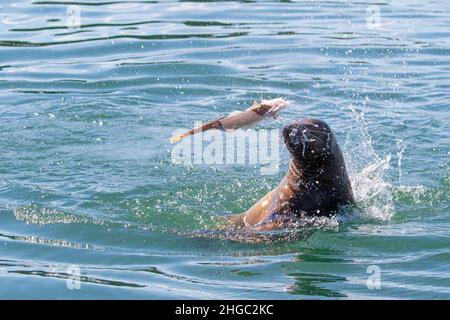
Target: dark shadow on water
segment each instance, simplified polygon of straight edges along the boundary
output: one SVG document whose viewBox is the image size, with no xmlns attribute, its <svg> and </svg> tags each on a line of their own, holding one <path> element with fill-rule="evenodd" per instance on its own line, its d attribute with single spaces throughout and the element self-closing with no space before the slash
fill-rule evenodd
<svg viewBox="0 0 450 320">
<path fill-rule="evenodd" d="M 158 275 L 175 280 L 192 283 L 195 284 L 205 284 L 210 285 L 223 286 L 223 284 L 219 282 L 217 283 L 214 282 L 201 279 L 197 279 L 190 277 L 175 274 L 171 274 L 164 272 L 159 269 L 155 267 L 150 267 L 142 271 L 147 272 Z"/>
<path fill-rule="evenodd" d="M 348 280 L 344 277 L 342 277 L 324 274 L 306 273 L 299 272 L 295 273 L 287 274 L 295 280 L 295 284 L 288 288 L 288 293 L 294 295 L 303 295 L 320 297 L 339 298 L 344 298 L 348 296 L 338 291 L 324 288 L 324 285 L 328 283 L 346 282 Z"/>
<path fill-rule="evenodd" d="M 216 21 L 189 20 L 187 21 L 173 21 L 155 20 L 150 21 L 142 21 L 132 22 L 118 23 L 120 22 L 100 23 L 82 24 L 76 29 L 85 29 L 89 28 L 94 29 L 98 27 L 129 27 L 124 29 L 130 29 L 132 27 L 150 24 L 179 23 L 191 27 L 207 27 L 211 26 L 228 27 L 238 26 L 249 25 L 249 23 L 227 23 Z M 29 28 L 14 28 L 8 30 L 11 32 L 29 32 L 49 30 L 71 30 L 71 28 L 65 25 L 61 25 L 59 26 L 52 26 Z"/>
<path fill-rule="evenodd" d="M 58 45 L 65 44 L 71 44 L 88 42 L 101 41 L 120 39 L 150 40 L 174 40 L 178 39 L 201 38 L 214 38 L 218 39 L 223 38 L 246 36 L 249 32 L 235 32 L 231 33 L 227 33 L 215 35 L 211 34 L 164 34 L 143 36 L 139 35 L 121 35 L 102 37 L 87 39 L 82 39 L 69 41 L 41 42 L 18 41 L 14 40 L 0 40 L 0 46 L 13 47 L 42 47 Z"/>
<path fill-rule="evenodd" d="M 138 284 L 120 281 L 110 280 L 84 276 L 80 276 L 76 279 L 80 281 L 80 282 L 98 284 L 102 285 L 106 285 L 119 287 L 142 288 L 147 286 Z M 37 276 L 53 278 L 73 280 L 75 276 L 72 274 L 61 272 L 32 271 L 20 270 L 14 270 L 12 271 L 8 271 L 8 273 L 17 274 Z"/>
<path fill-rule="evenodd" d="M 294 284 L 287 288 L 287 292 L 292 295 L 299 295 L 321 298 L 347 298 L 346 294 L 338 290 L 329 288 L 334 284 L 343 283 L 347 282 L 347 278 L 321 270 L 313 271 L 305 271 L 305 265 L 324 266 L 335 266 L 352 263 L 352 259 L 343 259 L 344 252 L 326 247 L 302 247 L 296 256 L 295 261 L 289 262 L 283 266 L 284 271 L 286 275 L 294 280 Z"/>
</svg>

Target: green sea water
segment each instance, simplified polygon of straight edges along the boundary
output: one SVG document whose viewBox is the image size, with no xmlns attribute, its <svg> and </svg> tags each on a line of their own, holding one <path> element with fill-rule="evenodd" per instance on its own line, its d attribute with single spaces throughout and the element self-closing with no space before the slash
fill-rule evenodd
<svg viewBox="0 0 450 320">
<path fill-rule="evenodd" d="M 442 0 L 380 1 L 157 1 L 85 0 L 81 1 L 2 0 L 0 4 L 0 298 L 112 299 L 235 299 L 357 299 L 372 298 L 395 299 L 450 298 L 450 171 L 448 166 L 450 135 L 450 2 Z M 289 156 L 280 145 L 280 170 L 272 175 L 261 175 L 259 165 L 174 165 L 168 139 L 175 129 L 192 127 L 195 121 L 208 120 L 248 107 L 254 99 L 284 97 L 293 102 L 278 121 L 264 121 L 258 128 L 279 128 L 295 120 L 309 116 L 325 119 L 336 132 L 345 156 L 359 210 L 340 215 L 311 227 L 297 239 L 258 243 L 230 240 L 211 231 L 214 217 L 244 211 L 276 185 L 286 170 Z"/>
</svg>

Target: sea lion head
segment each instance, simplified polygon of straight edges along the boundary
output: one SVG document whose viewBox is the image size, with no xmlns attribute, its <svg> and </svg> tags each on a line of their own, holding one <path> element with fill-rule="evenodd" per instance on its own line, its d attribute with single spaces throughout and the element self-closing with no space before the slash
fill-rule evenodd
<svg viewBox="0 0 450 320">
<path fill-rule="evenodd" d="M 295 163 L 303 167 L 320 167 L 325 165 L 334 159 L 340 152 L 335 136 L 328 124 L 320 119 L 305 118 L 307 119 L 300 120 L 286 126 L 282 129 L 282 133 L 285 144 Z"/>
</svg>

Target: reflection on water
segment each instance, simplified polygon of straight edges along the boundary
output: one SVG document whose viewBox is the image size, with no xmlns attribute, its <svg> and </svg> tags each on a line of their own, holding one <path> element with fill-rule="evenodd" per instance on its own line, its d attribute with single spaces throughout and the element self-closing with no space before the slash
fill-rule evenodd
<svg viewBox="0 0 450 320">
<path fill-rule="evenodd" d="M 288 275 L 295 279 L 295 285 L 288 289 L 289 294 L 308 296 L 317 296 L 333 298 L 341 298 L 346 297 L 346 295 L 338 291 L 326 289 L 326 284 L 336 282 L 344 282 L 348 280 L 343 277 L 338 277 L 330 275 L 323 275 L 315 273 L 311 274 L 305 273 L 292 273 Z"/>
<path fill-rule="evenodd" d="M 91 283 L 103 285 L 118 286 L 128 287 L 135 288 L 145 287 L 145 285 L 142 285 L 118 281 L 114 281 L 103 279 L 82 276 L 78 278 L 80 282 Z M 17 270 L 15 271 L 8 271 L 11 273 L 26 275 L 57 278 L 60 279 L 70 279 L 74 276 L 72 274 L 53 272 L 37 271 L 33 271 Z"/>
</svg>

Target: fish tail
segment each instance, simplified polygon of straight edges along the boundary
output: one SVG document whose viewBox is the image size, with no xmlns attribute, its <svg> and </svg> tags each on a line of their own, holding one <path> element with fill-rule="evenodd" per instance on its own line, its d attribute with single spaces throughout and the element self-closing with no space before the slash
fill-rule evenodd
<svg viewBox="0 0 450 320">
<path fill-rule="evenodd" d="M 171 143 L 172 144 L 176 143 L 189 136 L 192 135 L 197 132 L 198 128 L 194 128 L 184 133 L 177 135 L 173 136 L 170 138 L 169 139 Z"/>
<path fill-rule="evenodd" d="M 172 144 L 176 143 L 180 141 L 188 136 L 201 132 L 207 131 L 213 129 L 224 130 L 224 129 L 220 120 L 224 118 L 225 117 L 218 119 L 207 123 L 200 126 L 192 129 L 182 134 L 177 135 L 170 138 L 169 139 Z"/>
<path fill-rule="evenodd" d="M 180 135 L 173 136 L 169 138 L 171 144 L 174 144 L 180 141 L 187 136 L 184 134 L 178 134 Z"/>
</svg>

